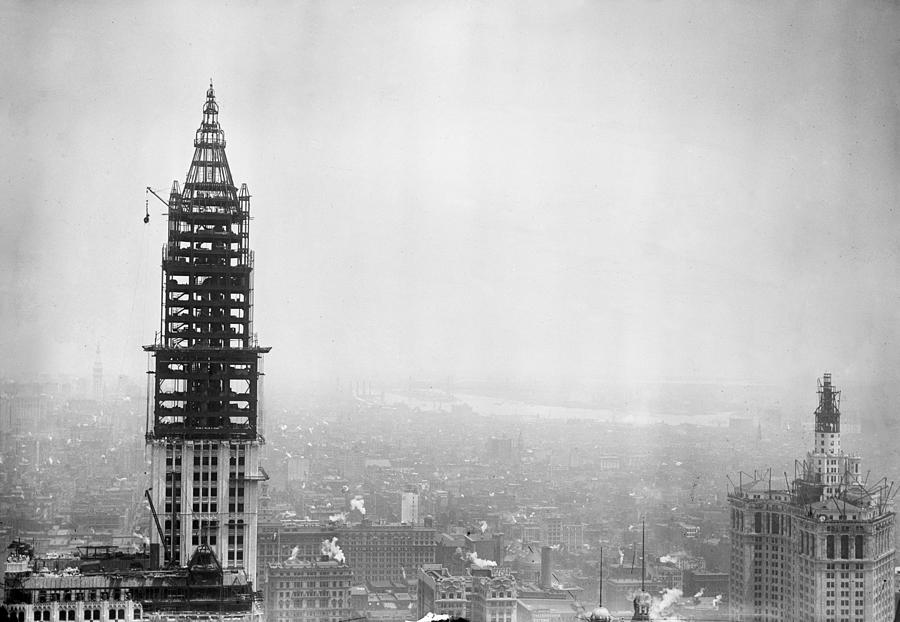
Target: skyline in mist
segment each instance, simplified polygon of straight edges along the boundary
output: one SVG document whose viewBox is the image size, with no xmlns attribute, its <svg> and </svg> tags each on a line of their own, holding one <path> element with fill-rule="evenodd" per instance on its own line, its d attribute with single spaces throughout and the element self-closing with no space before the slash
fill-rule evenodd
<svg viewBox="0 0 900 622">
<path fill-rule="evenodd" d="M 251 246 L 256 253 L 254 328 L 272 351 L 266 358 L 267 389 L 353 378 L 715 379 L 766 382 L 833 372 L 840 386 L 896 378 L 900 365 L 900 274 L 896 241 L 898 204 L 900 8 L 889 3 L 595 3 L 305 2 L 253 6 L 159 3 L 123 7 L 108 1 L 84 5 L 11 3 L 2 7 L 4 68 L 1 162 L 4 188 L 0 306 L 3 377 L 66 372 L 87 376 L 100 344 L 106 374 L 136 376 L 147 368 L 140 346 L 151 342 L 160 322 L 160 247 L 165 241 L 164 206 L 150 196 L 151 222 L 143 225 L 145 185 L 167 194 L 173 178 L 183 184 L 209 78 L 214 81 L 232 174 L 251 190 Z"/>
</svg>

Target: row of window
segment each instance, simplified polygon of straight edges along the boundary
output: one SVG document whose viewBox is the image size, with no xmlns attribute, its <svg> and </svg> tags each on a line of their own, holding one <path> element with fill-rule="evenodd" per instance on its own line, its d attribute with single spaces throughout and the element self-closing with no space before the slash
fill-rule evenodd
<svg viewBox="0 0 900 622">
<path fill-rule="evenodd" d="M 324 580 L 318 581 L 278 581 L 272 582 L 274 588 L 290 588 L 294 589 L 311 588 L 331 588 L 350 587 L 350 580 L 336 580 L 334 581 Z"/>
<path fill-rule="evenodd" d="M 66 621 L 75 621 L 77 612 L 75 609 L 60 609 L 57 620 L 61 622 Z M 33 613 L 33 618 L 35 622 L 51 622 L 51 610 L 35 610 Z M 102 619 L 100 609 L 85 609 L 83 612 L 83 620 L 88 621 L 98 621 Z M 125 609 L 108 609 L 108 620 L 123 620 L 127 619 L 127 613 Z M 135 618 L 140 617 L 135 614 Z"/>
<path fill-rule="evenodd" d="M 130 590 L 117 588 L 112 590 L 76 590 L 64 589 L 60 591 L 54 590 L 38 590 L 35 602 L 39 603 L 52 602 L 56 602 L 87 601 L 91 602 L 99 600 L 104 601 L 111 600 L 116 601 L 123 600 L 130 600 Z"/>
</svg>

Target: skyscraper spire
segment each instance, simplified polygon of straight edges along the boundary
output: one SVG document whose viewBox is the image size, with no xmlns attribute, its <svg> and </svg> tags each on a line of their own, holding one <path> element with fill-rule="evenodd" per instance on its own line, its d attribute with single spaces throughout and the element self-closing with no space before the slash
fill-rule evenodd
<svg viewBox="0 0 900 622">
<path fill-rule="evenodd" d="M 252 287 L 253 255 L 249 248 L 250 194 L 245 184 L 236 189 L 225 153 L 225 137 L 218 121 L 218 106 L 211 80 L 203 108 L 201 124 L 195 135 L 193 156 L 182 191 L 174 181 L 168 203 L 168 239 L 163 251 L 163 310 L 159 340 L 144 348 L 155 355 L 153 415 L 146 439 L 152 450 L 152 495 L 163 520 L 162 535 L 154 531 L 150 543 L 164 546 L 170 562 L 184 565 L 199 545 L 208 545 L 224 568 L 245 568 L 250 580 L 255 580 L 257 483 L 263 478 L 258 467 L 258 452 L 262 437 L 257 418 L 259 359 L 268 349 L 257 344 L 252 324 Z"/>
</svg>

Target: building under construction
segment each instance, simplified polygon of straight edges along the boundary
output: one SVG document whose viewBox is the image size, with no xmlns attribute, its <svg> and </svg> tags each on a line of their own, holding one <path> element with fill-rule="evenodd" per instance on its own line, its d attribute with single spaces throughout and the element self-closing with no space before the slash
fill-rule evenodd
<svg viewBox="0 0 900 622">
<path fill-rule="evenodd" d="M 194 154 L 183 188 L 174 181 L 168 201 L 168 239 L 162 253 L 162 325 L 154 344 L 145 347 L 154 357 L 152 402 L 148 405 L 147 444 L 152 456 L 150 501 L 156 523 L 151 536 L 151 554 L 157 564 L 169 566 L 183 566 L 199 545 L 207 545 L 225 569 L 240 569 L 255 585 L 256 563 L 258 484 L 265 476 L 259 465 L 259 446 L 263 442 L 258 415 L 259 358 L 270 349 L 258 345 L 253 329 L 253 254 L 249 247 L 250 195 L 246 184 L 236 189 L 225 153 L 226 140 L 218 122 L 218 106 L 210 84 L 194 143 Z"/>
<path fill-rule="evenodd" d="M 818 387 L 819 404 L 815 412 L 814 445 L 804 461 L 795 463 L 795 475 L 774 476 L 770 469 L 763 473 L 739 474 L 729 491 L 732 548 L 730 586 L 730 604 L 733 619 L 742 622 L 772 620 L 807 622 L 888 622 L 894 619 L 894 513 L 891 508 L 895 488 L 884 479 L 872 482 L 860 472 L 860 458 L 842 451 L 840 433 L 840 393 L 833 385 L 827 372 Z"/>
<path fill-rule="evenodd" d="M 249 248 L 249 193 L 245 184 L 236 189 L 225 154 L 225 138 L 218 122 L 218 107 L 210 84 L 194 144 L 194 155 L 182 190 L 175 181 L 168 200 L 168 239 L 162 254 L 162 326 L 153 344 L 144 348 L 153 355 L 152 386 L 148 396 L 146 442 L 152 458 L 151 480 L 146 495 L 153 517 L 149 553 L 122 561 L 107 555 L 54 572 L 33 559 L 33 551 L 17 549 L 11 553 L 4 576 L 4 611 L 16 622 L 147 620 L 167 621 L 210 620 L 241 622 L 263 619 L 256 585 L 257 485 L 265 476 L 258 463 L 262 438 L 258 415 L 259 360 L 268 349 L 258 346 L 252 330 L 252 287 L 253 255 Z"/>
</svg>

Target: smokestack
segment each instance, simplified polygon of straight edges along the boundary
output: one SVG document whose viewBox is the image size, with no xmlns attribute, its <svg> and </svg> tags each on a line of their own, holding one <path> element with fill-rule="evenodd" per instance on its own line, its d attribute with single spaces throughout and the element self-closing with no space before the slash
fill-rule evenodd
<svg viewBox="0 0 900 622">
<path fill-rule="evenodd" d="M 543 546 L 541 549 L 541 560 L 540 587 L 543 589 L 550 589 L 552 586 L 552 575 L 553 571 L 552 558 L 552 549 L 548 546 Z"/>
</svg>

